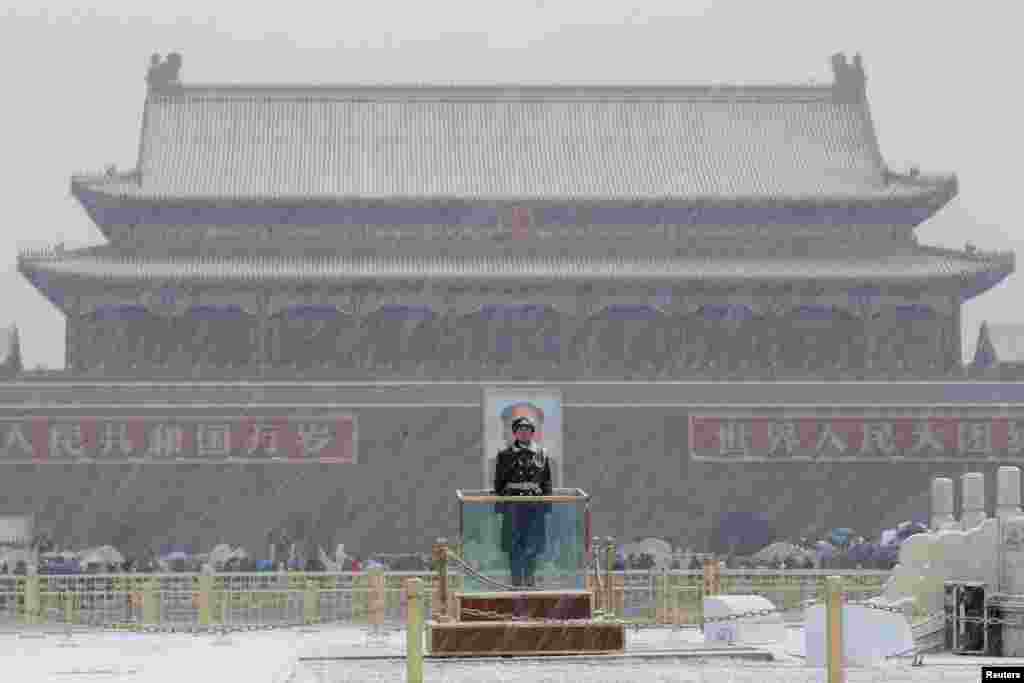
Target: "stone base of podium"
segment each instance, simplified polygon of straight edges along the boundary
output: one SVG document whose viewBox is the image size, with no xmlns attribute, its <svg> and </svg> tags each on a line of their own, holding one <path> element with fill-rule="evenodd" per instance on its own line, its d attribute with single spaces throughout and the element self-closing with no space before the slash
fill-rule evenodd
<svg viewBox="0 0 1024 683">
<path fill-rule="evenodd" d="M 453 615 L 456 621 L 467 622 L 558 619 L 563 620 L 588 620 L 592 618 L 593 594 L 589 591 L 573 590 L 561 591 L 520 591 L 477 593 L 457 593 L 454 597 L 455 609 Z"/>
<path fill-rule="evenodd" d="M 448 623 L 428 622 L 430 654 L 437 657 L 514 656 L 602 654 L 617 654 L 625 651 L 625 625 L 581 620 L 556 622 L 531 621 L 453 622 Z"/>
</svg>

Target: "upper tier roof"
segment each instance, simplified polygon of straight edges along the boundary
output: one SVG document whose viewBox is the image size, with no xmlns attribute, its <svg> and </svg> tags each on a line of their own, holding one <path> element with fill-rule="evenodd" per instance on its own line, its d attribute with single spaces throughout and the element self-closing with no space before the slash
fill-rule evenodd
<svg viewBox="0 0 1024 683">
<path fill-rule="evenodd" d="M 152 78 L 145 104 L 138 166 L 134 175 L 75 179 L 92 189 L 118 196 L 144 199 L 331 200 L 343 199 L 564 200 L 879 199 L 901 197 L 947 198 L 956 190 L 954 177 L 902 178 L 887 173 L 878 148 L 865 95 L 863 72 L 857 59 L 853 65 L 833 60 L 837 83 L 831 86 L 687 87 L 621 86 L 295 86 L 179 85 L 175 73 Z"/>
</svg>

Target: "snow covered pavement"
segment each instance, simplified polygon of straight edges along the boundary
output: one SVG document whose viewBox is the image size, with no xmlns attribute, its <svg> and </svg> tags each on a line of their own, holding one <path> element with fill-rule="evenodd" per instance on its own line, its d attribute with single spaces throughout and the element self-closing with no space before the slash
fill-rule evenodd
<svg viewBox="0 0 1024 683">
<path fill-rule="evenodd" d="M 231 634 L 226 640 L 216 635 L 95 633 L 74 633 L 69 647 L 64 635 L 54 633 L 43 638 L 21 638 L 12 633 L 0 634 L 0 670 L 3 679 L 23 683 L 130 681 L 140 683 L 200 682 L 333 683 L 404 682 L 405 676 L 404 648 L 405 632 L 393 631 L 378 640 L 368 640 L 365 628 L 342 626 L 321 629 L 313 633 L 291 630 Z M 580 661 L 552 658 L 541 661 L 493 660 L 425 661 L 424 680 L 430 683 L 565 683 L 583 681 L 598 683 L 711 683 L 718 680 L 736 683 L 795 683 L 825 680 L 824 671 L 809 668 L 795 655 L 803 632 L 792 628 L 788 644 L 759 646 L 776 657 L 774 662 L 727 659 L 611 659 Z M 980 680 L 980 660 L 945 655 L 926 655 L 924 667 L 914 667 L 906 660 L 847 671 L 847 682 L 886 681 L 971 683 Z M 668 631 L 651 629 L 629 634 L 629 652 L 696 649 L 703 640 L 697 630 Z M 342 660 L 337 657 L 382 657 L 382 659 Z M 1003 660 L 1001 664 L 1024 664 L 1021 660 Z"/>
</svg>

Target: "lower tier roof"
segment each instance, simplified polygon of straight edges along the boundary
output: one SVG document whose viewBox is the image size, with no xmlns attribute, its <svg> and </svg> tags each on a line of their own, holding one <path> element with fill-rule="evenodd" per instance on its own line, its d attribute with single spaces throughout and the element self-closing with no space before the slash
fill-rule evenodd
<svg viewBox="0 0 1024 683">
<path fill-rule="evenodd" d="M 1013 253 L 967 252 L 922 246 L 894 244 L 891 250 L 862 253 L 840 252 L 833 256 L 715 256 L 684 253 L 646 256 L 576 255 L 555 252 L 543 254 L 543 246 L 533 255 L 496 254 L 492 256 L 414 255 L 382 252 L 364 256 L 337 254 L 312 257 L 259 255 L 255 256 L 178 256 L 131 254 L 108 247 L 26 253 L 19 256 L 19 270 L 27 276 L 63 276 L 123 283 L 142 283 L 148 281 L 179 281 L 271 283 L 299 282 L 308 284 L 375 280 L 578 280 L 615 280 L 675 282 L 709 282 L 850 281 L 892 283 L 951 279 L 974 280 L 983 275 L 989 288 L 1013 272 L 1015 262 Z"/>
<path fill-rule="evenodd" d="M 300 405 L 393 407 L 397 404 L 427 408 L 460 407 L 480 409 L 483 388 L 508 383 L 508 377 L 482 380 L 407 379 L 388 381 L 377 378 L 355 381 L 321 381 L 313 377 L 273 382 L 263 379 L 204 381 L 193 378 L 166 379 L 149 376 L 130 381 L 92 378 L 66 372 L 0 383 L 0 410 L 22 411 L 33 405 L 56 409 L 66 403 L 80 409 L 117 411 L 118 406 L 130 409 L 133 416 L 150 409 L 166 416 L 168 409 L 190 410 L 198 406 L 243 407 Z M 562 394 L 563 407 L 606 405 L 621 407 L 677 406 L 704 409 L 781 409 L 798 406 L 812 410 L 834 406 L 856 407 L 868 411 L 894 407 L 911 407 L 1005 408 L 1005 403 L 1024 407 L 1024 382 L 951 381 L 948 377 L 927 381 L 741 381 L 720 379 L 716 381 L 609 381 L 605 380 L 515 381 L 515 387 L 557 388 Z"/>
</svg>

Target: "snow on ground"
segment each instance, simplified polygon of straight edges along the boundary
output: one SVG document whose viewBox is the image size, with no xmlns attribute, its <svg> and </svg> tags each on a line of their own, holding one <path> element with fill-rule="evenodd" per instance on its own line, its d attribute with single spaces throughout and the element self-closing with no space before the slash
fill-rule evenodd
<svg viewBox="0 0 1024 683">
<path fill-rule="evenodd" d="M 311 633 L 295 629 L 235 634 L 229 636 L 174 634 L 74 633 L 71 648 L 63 634 L 52 634 L 42 638 L 20 638 L 14 633 L 0 634 L 0 680 L 22 683 L 130 681 L 134 683 L 211 682 L 243 681 L 247 683 L 378 683 L 406 681 L 406 664 L 403 660 L 300 662 L 299 657 L 404 655 L 405 632 L 386 632 L 381 639 L 368 639 L 365 627 L 326 627 Z M 718 680 L 736 683 L 797 683 L 826 680 L 824 671 L 803 666 L 802 660 L 794 655 L 803 631 L 792 629 L 790 643 L 758 646 L 775 654 L 776 662 L 713 659 L 629 660 L 574 662 L 557 658 L 542 661 L 424 661 L 424 683 L 566 683 L 582 681 L 597 683 L 711 683 Z M 980 662 L 947 655 L 926 655 L 924 667 L 911 667 L 909 659 L 867 668 L 848 668 L 847 682 L 974 682 L 980 680 Z M 703 641 L 697 630 L 670 631 L 649 629 L 629 633 L 629 651 L 693 649 Z M 1002 660 L 997 663 L 1022 665 L 1024 660 Z"/>
</svg>

